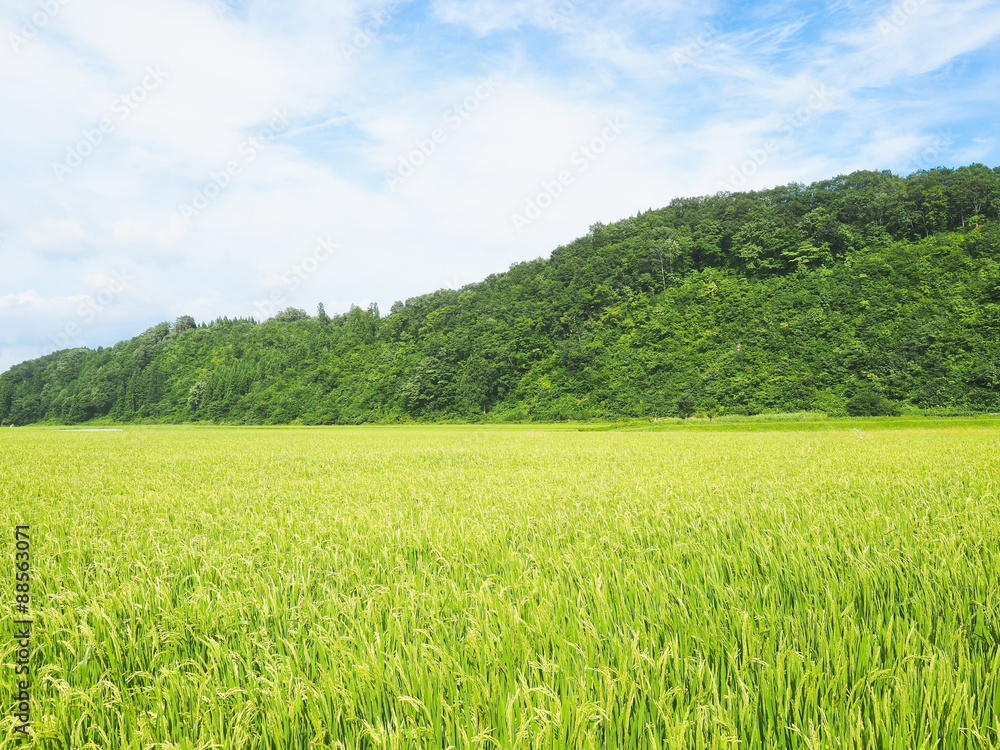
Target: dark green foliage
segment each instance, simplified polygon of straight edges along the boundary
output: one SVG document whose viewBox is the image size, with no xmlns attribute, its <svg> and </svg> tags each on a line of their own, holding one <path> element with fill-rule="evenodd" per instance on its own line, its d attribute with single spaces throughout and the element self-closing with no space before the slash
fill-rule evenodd
<svg viewBox="0 0 1000 750">
<path fill-rule="evenodd" d="M 678 398 L 676 404 L 676 414 L 682 419 L 686 419 L 692 416 L 695 410 L 695 402 L 693 396 L 686 394 Z"/>
<path fill-rule="evenodd" d="M 329 317 L 320 305 L 315 318 L 293 307 L 264 322 L 224 319 L 200 326 L 186 316 L 108 349 L 63 351 L 18 366 L 0 376 L 0 420 L 6 423 L 116 421 L 342 424 L 420 420 L 549 420 L 676 415 L 679 398 L 690 397 L 694 409 L 711 415 L 810 410 L 839 414 L 862 410 L 884 413 L 899 407 L 970 412 L 1000 410 L 1000 170 L 975 165 L 954 170 L 938 169 L 900 178 L 886 172 L 860 172 L 807 186 L 791 185 L 758 192 L 675 200 L 668 206 L 608 225 L 593 224 L 588 235 L 555 250 L 549 258 L 522 263 L 459 291 L 443 290 L 395 304 L 384 319 L 375 306 Z M 866 388 L 879 398 L 861 398 Z"/>
<path fill-rule="evenodd" d="M 880 394 L 870 389 L 862 389 L 845 402 L 845 409 L 848 415 L 856 417 L 867 416 L 898 416 L 900 412 L 897 407 Z"/>
</svg>

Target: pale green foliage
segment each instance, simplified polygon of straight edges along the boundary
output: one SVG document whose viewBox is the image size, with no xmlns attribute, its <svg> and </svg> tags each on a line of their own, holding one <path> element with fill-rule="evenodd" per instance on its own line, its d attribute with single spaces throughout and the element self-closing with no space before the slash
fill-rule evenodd
<svg viewBox="0 0 1000 750">
<path fill-rule="evenodd" d="M 0 715 L 0 747 L 74 748 L 994 748 L 1000 741 L 1000 428 L 982 428 L 853 430 L 594 432 L 537 428 L 130 429 L 120 434 L 75 434 L 28 428 L 0 431 L 0 529 L 31 523 L 35 570 L 34 745 L 15 740 L 7 713 Z M 12 703 L 10 611 L 0 609 L 0 706 Z"/>
</svg>

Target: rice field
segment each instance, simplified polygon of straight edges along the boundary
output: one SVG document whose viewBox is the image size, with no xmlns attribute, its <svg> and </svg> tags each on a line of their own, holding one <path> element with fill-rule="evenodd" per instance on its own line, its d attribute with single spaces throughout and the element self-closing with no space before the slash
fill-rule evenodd
<svg viewBox="0 0 1000 750">
<path fill-rule="evenodd" d="M 121 433 L 74 433 L 36 427 L 0 431 L 0 528 L 3 538 L 0 638 L 0 749 L 419 748 L 794 748 L 1000 748 L 1000 420 L 924 421 L 921 429 L 862 422 L 826 430 L 685 429 L 584 431 L 566 427 L 127 428 Z M 31 738 L 15 729 L 14 528 L 30 524 L 32 569 Z"/>
</svg>

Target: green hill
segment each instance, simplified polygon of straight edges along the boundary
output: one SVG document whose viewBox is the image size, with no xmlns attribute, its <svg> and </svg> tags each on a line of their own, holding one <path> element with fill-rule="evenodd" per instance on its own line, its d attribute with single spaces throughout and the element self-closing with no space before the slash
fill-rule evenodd
<svg viewBox="0 0 1000 750">
<path fill-rule="evenodd" d="M 554 251 L 550 258 L 523 263 L 457 291 L 443 290 L 395 304 L 385 318 L 374 307 L 331 317 L 290 309 L 267 321 L 220 319 L 200 326 L 189 318 L 162 324 L 112 348 L 66 350 L 17 366 L 0 376 L 0 419 L 6 423 L 123 421 L 331 424 L 426 419 L 554 419 L 665 416 L 684 411 L 726 413 L 819 410 L 833 414 L 887 412 L 905 408 L 1000 412 L 1000 171 L 979 165 L 899 176 L 886 172 L 860 172 L 807 186 L 795 184 L 763 191 L 684 199 L 607 226 L 595 224 L 588 235 Z"/>
</svg>

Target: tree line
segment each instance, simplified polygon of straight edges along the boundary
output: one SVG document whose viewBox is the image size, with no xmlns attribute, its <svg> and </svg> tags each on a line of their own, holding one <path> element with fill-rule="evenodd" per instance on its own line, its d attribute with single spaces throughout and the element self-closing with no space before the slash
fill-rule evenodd
<svg viewBox="0 0 1000 750">
<path fill-rule="evenodd" d="M 0 422 L 18 424 L 84 421 L 347 424 L 425 420 L 550 420 L 820 410 L 829 413 L 892 413 L 901 409 L 1000 410 L 1000 170 L 976 164 L 952 170 L 941 168 L 900 177 L 888 172 L 861 171 L 809 185 L 792 184 L 767 190 L 681 199 L 612 224 L 594 224 L 587 235 L 554 250 L 550 257 L 519 264 L 459 290 L 442 290 L 394 304 L 384 317 L 375 306 L 330 316 L 320 304 L 315 315 L 291 308 L 266 321 L 222 318 L 201 324 L 186 316 L 109 348 L 66 350 L 16 366 L 0 377 Z"/>
</svg>

